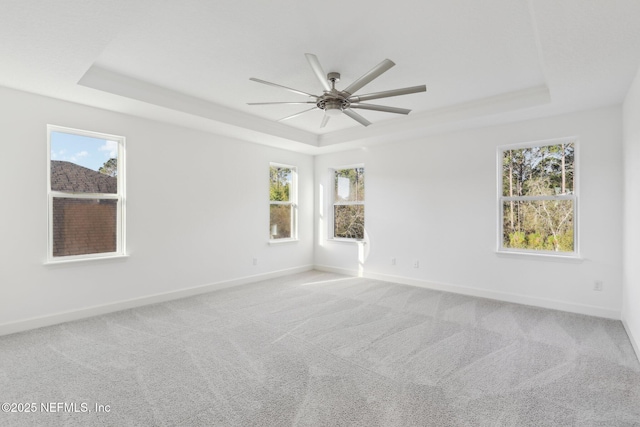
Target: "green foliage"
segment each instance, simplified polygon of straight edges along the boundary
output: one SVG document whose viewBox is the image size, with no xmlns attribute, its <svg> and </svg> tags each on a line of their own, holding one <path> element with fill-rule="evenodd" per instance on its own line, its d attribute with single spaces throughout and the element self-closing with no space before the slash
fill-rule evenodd
<svg viewBox="0 0 640 427">
<path fill-rule="evenodd" d="M 574 209 L 573 200 L 570 196 L 574 191 L 574 143 L 562 143 L 554 145 L 530 147 L 503 151 L 502 161 L 502 196 L 508 199 L 503 202 L 503 246 L 510 248 L 570 252 L 574 250 L 573 231 Z M 523 197 L 541 197 L 541 199 L 522 200 Z"/>
<path fill-rule="evenodd" d="M 284 186 L 273 186 L 273 184 L 270 188 L 270 200 L 273 201 L 288 201 L 289 199 L 289 186 L 288 184 Z"/>
<path fill-rule="evenodd" d="M 568 252 L 574 251 L 573 230 L 570 230 L 565 233 L 560 234 L 555 236 L 551 235 L 546 236 L 536 232 L 528 234 L 522 231 L 510 232 L 503 243 L 504 247 L 516 249 L 541 250 Z"/>
<path fill-rule="evenodd" d="M 111 158 L 105 162 L 99 169 L 98 172 L 112 177 L 116 177 L 118 171 L 117 158 Z"/>
<path fill-rule="evenodd" d="M 526 236 L 524 232 L 517 231 L 519 232 L 514 232 L 510 234 L 509 235 L 509 246 L 507 247 L 516 248 L 525 248 L 527 247 L 526 240 Z"/>
<path fill-rule="evenodd" d="M 572 229 L 565 233 L 558 236 L 557 237 L 558 246 L 560 251 L 574 251 L 574 234 Z"/>
<path fill-rule="evenodd" d="M 274 167 L 270 167 L 270 201 L 290 201 L 290 190 L 292 182 L 292 170 L 288 168 Z"/>
<path fill-rule="evenodd" d="M 530 249 L 534 249 L 541 250 L 546 249 L 544 236 L 537 232 L 527 234 L 526 239 L 526 243 L 527 241 L 526 247 Z"/>
<path fill-rule="evenodd" d="M 563 194 L 573 193 L 573 185 L 575 150 L 573 142 L 555 145 L 531 147 L 504 151 L 502 162 L 502 183 L 504 196 L 525 196 Z M 533 183 L 536 179 L 539 182 Z"/>
<path fill-rule="evenodd" d="M 339 238 L 360 239 L 364 239 L 364 205 L 360 204 L 341 204 L 345 202 L 364 202 L 365 193 L 364 182 L 364 167 L 335 170 L 334 191 L 336 204 L 334 206 L 334 236 Z"/>
<path fill-rule="evenodd" d="M 271 239 L 290 238 L 292 230 L 292 223 L 294 219 L 291 203 L 272 203 L 275 202 L 293 202 L 290 198 L 293 182 L 293 170 L 290 168 L 272 166 L 270 169 L 270 183 L 269 194 L 271 203 L 270 208 L 270 229 L 269 231 Z"/>
</svg>

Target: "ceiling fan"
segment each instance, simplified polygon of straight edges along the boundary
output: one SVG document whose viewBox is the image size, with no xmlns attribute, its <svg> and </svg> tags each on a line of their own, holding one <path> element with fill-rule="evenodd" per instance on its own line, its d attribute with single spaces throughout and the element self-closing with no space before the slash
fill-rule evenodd
<svg viewBox="0 0 640 427">
<path fill-rule="evenodd" d="M 386 59 L 352 83 L 346 88 L 340 91 L 335 88 L 335 84 L 340 80 L 340 74 L 336 72 L 325 74 L 316 55 L 307 53 L 305 55 L 314 73 L 320 82 L 324 90 L 322 95 L 316 95 L 259 79 L 255 78 L 249 78 L 253 81 L 284 89 L 294 93 L 310 97 L 313 100 L 298 102 L 271 102 L 249 103 L 247 105 L 282 105 L 315 104 L 312 108 L 303 111 L 277 120 L 282 121 L 294 118 L 312 110 L 319 109 L 325 112 L 320 127 L 325 127 L 332 116 L 346 115 L 364 126 L 368 126 L 372 123 L 353 110 L 358 109 L 378 111 L 408 115 L 412 110 L 401 108 L 361 103 L 365 101 L 427 91 L 425 85 L 416 86 L 379 92 L 356 96 L 355 93 L 395 65 L 393 61 Z"/>
</svg>

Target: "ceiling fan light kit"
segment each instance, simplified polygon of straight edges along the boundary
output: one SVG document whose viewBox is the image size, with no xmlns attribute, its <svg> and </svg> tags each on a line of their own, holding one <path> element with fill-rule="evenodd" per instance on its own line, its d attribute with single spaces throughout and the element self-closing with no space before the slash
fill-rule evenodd
<svg viewBox="0 0 640 427">
<path fill-rule="evenodd" d="M 287 120 L 317 109 L 323 110 L 325 114 L 320 126 L 322 128 L 326 126 L 330 117 L 335 117 L 344 114 L 366 127 L 372 123 L 352 109 L 360 109 L 408 115 L 412 110 L 400 108 L 369 104 L 362 104 L 363 101 L 403 95 L 427 91 L 425 85 L 416 86 L 355 96 L 356 92 L 395 65 L 393 61 L 386 59 L 359 78 L 341 92 L 336 89 L 335 84 L 340 81 L 340 74 L 336 72 L 325 73 L 315 55 L 307 53 L 305 55 L 314 73 L 324 89 L 322 95 L 315 95 L 302 91 L 255 78 L 250 78 L 252 81 L 284 89 L 297 94 L 307 96 L 313 100 L 302 102 L 276 102 L 248 103 L 248 105 L 278 105 L 315 104 L 312 108 L 303 111 L 283 118 L 277 121 Z"/>
</svg>

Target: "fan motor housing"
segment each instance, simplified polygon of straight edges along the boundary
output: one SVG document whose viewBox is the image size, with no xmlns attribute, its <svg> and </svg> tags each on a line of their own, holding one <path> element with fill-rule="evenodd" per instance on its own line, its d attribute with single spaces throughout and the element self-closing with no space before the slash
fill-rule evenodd
<svg viewBox="0 0 640 427">
<path fill-rule="evenodd" d="M 321 109 L 325 111 L 326 114 L 331 115 L 338 115 L 345 109 L 349 107 L 350 103 L 346 100 L 341 99 L 337 98 L 325 98 L 327 99 L 322 99 L 317 102 L 316 106 Z"/>
</svg>

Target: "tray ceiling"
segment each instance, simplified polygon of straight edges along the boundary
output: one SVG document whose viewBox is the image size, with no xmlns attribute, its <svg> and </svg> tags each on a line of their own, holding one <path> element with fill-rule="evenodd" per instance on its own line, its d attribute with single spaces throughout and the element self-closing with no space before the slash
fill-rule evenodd
<svg viewBox="0 0 640 427">
<path fill-rule="evenodd" d="M 281 0 L 268 2 L 208 1 L 124 1 L 72 0 L 63 2 L 3 1 L 0 52 L 4 64 L 0 71 L 0 85 L 121 112 L 210 131 L 233 137 L 310 153 L 347 148 L 370 141 L 385 142 L 463 126 L 497 123 L 621 103 L 640 63 L 640 1 L 553 0 L 471 0 L 380 2 L 328 0 L 320 3 Z M 347 117 L 334 118 L 321 130 L 322 111 L 313 111 L 282 123 L 276 120 L 302 110 L 305 106 L 249 106 L 246 102 L 305 101 L 305 97 L 248 80 L 255 77 L 313 93 L 322 92 L 303 54 L 316 53 L 325 71 L 341 72 L 340 90 L 387 57 L 397 65 L 361 90 L 366 93 L 425 84 L 428 92 L 379 100 L 378 104 L 413 109 L 408 117 L 369 111 L 358 111 L 374 124 L 366 129 Z"/>
</svg>

